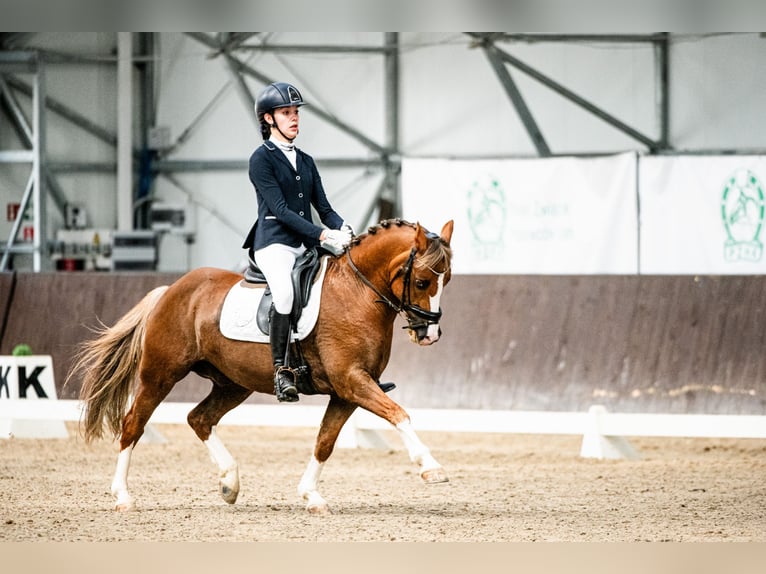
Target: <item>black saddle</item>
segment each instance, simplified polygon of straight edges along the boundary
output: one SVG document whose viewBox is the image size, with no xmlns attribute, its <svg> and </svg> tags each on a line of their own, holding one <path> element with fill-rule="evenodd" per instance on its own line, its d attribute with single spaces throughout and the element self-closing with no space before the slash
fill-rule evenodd
<svg viewBox="0 0 766 574">
<path fill-rule="evenodd" d="M 325 256 L 318 247 L 311 247 L 296 259 L 291 275 L 294 295 L 293 307 L 290 316 L 294 330 L 308 301 L 313 284 L 321 265 L 322 258 Z M 257 313 L 257 324 L 263 333 L 269 334 L 269 312 L 273 299 L 271 291 L 267 284 L 266 289 L 259 305 Z M 245 282 L 266 284 L 266 278 L 258 267 L 250 253 L 248 258 L 249 264 L 244 273 Z"/>
</svg>

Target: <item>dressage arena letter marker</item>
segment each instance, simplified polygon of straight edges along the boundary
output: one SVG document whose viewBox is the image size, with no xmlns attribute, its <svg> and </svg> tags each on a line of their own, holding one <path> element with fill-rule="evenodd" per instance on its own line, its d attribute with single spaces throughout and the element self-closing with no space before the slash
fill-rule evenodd
<svg viewBox="0 0 766 574">
<path fill-rule="evenodd" d="M 46 366 L 36 366 L 31 376 L 27 378 L 26 371 L 26 366 L 20 365 L 18 367 L 19 394 L 19 398 L 27 398 L 27 390 L 29 386 L 33 386 L 39 398 L 48 398 L 48 397 L 41 385 L 38 378 L 41 372 L 43 372 Z M 54 395 L 55 393 L 55 385 L 54 387 Z M 50 372 L 53 369 L 49 369 Z"/>
<path fill-rule="evenodd" d="M 0 355 L 0 403 L 6 400 L 22 400 L 30 402 L 30 406 L 39 400 L 41 407 L 47 406 L 47 401 L 57 400 L 51 355 L 12 356 L 8 355 Z M 24 414 L 17 419 L 12 412 L 0 417 L 0 438 L 68 438 L 68 433 L 64 421 L 39 418 L 24 418 Z"/>
<path fill-rule="evenodd" d="M 8 376 L 12 369 L 9 365 L 7 368 L 0 369 L 0 399 L 3 395 L 3 390 L 5 393 L 5 398 L 10 399 L 10 390 L 8 380 Z"/>
</svg>

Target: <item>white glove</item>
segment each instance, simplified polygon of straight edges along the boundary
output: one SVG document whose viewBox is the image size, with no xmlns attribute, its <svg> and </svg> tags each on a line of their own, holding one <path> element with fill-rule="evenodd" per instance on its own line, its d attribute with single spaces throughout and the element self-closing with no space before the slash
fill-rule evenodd
<svg viewBox="0 0 766 574">
<path fill-rule="evenodd" d="M 329 251 L 334 255 L 340 255 L 349 244 L 351 240 L 351 235 L 350 231 L 344 230 L 339 230 L 327 229 L 324 231 L 325 239 L 320 242 L 321 247 Z"/>
<path fill-rule="evenodd" d="M 344 248 L 350 244 L 352 237 L 352 233 L 349 226 L 348 228 L 342 228 L 337 230 L 333 229 L 328 229 L 325 231 L 326 235 L 326 238 L 330 238 L 334 241 L 339 242 Z"/>
<path fill-rule="evenodd" d="M 355 235 L 355 231 L 351 225 L 345 222 L 344 222 L 340 229 L 346 231 L 350 233 L 352 237 Z"/>
</svg>

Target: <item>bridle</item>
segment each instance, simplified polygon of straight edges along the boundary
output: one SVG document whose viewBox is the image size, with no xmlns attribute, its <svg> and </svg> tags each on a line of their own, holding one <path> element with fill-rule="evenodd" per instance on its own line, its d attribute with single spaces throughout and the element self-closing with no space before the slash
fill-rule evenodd
<svg viewBox="0 0 766 574">
<path fill-rule="evenodd" d="M 442 315 L 441 307 L 437 312 L 429 311 L 411 303 L 410 286 L 412 273 L 417 249 L 413 247 L 405 264 L 396 274 L 403 273 L 403 283 L 402 294 L 398 305 L 393 302 L 380 291 L 357 267 L 352 260 L 349 248 L 345 249 L 348 263 L 359 279 L 368 287 L 377 294 L 379 298 L 376 302 L 385 304 L 398 314 L 404 313 L 408 323 L 407 327 L 416 333 L 419 339 L 425 336 L 429 326 L 438 324 Z M 426 235 L 430 239 L 439 238 L 436 234 L 430 232 Z"/>
</svg>

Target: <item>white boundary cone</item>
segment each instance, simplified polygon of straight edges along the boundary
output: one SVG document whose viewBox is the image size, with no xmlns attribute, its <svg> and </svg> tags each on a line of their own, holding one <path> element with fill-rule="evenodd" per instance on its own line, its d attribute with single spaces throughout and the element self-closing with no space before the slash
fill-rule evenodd
<svg viewBox="0 0 766 574">
<path fill-rule="evenodd" d="M 582 441 L 580 455 L 585 458 L 610 459 L 639 459 L 640 455 L 624 437 L 618 436 L 609 436 L 602 433 L 602 417 L 608 413 L 603 405 L 593 405 L 588 412 L 588 422 Z"/>
</svg>

